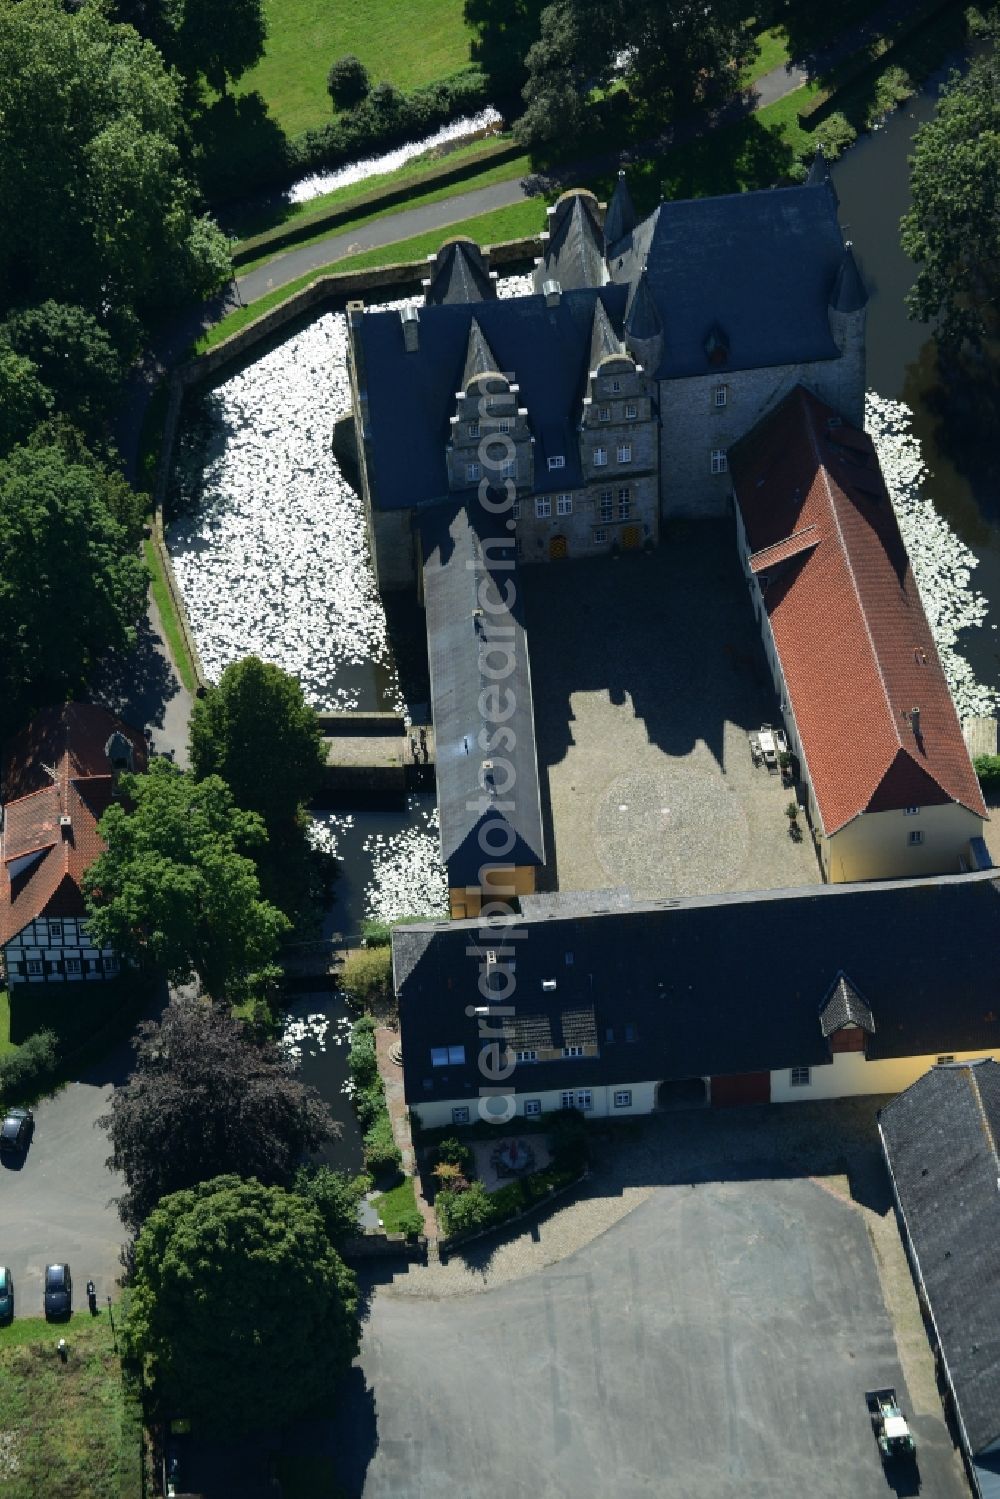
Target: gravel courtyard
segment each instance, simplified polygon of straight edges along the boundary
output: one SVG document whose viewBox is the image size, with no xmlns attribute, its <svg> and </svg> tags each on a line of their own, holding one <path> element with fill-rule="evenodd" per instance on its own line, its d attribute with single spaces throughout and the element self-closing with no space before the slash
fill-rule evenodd
<svg viewBox="0 0 1000 1499">
<path fill-rule="evenodd" d="M 792 794 L 750 758 L 747 731 L 780 719 L 749 598 L 736 556 L 732 522 L 667 525 L 655 554 L 524 568 L 520 576 L 526 599 L 539 758 L 551 880 L 565 890 L 625 884 L 637 898 L 819 884 L 819 868 L 808 833 L 794 844 L 784 812 Z"/>
</svg>

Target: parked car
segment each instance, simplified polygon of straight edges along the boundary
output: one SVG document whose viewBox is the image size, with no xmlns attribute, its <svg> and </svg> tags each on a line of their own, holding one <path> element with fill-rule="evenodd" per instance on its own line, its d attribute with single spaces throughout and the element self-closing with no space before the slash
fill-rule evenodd
<svg viewBox="0 0 1000 1499">
<path fill-rule="evenodd" d="M 7 1324 L 13 1320 L 14 1310 L 14 1291 L 13 1280 L 10 1270 L 6 1267 L 0 1266 L 0 1324 Z"/>
<path fill-rule="evenodd" d="M 13 1107 L 7 1110 L 0 1131 L 0 1153 L 22 1153 L 26 1151 L 33 1135 L 34 1123 L 32 1111 L 23 1108 Z"/>
<path fill-rule="evenodd" d="M 53 1264 L 46 1267 L 45 1273 L 43 1302 L 46 1319 L 68 1318 L 72 1311 L 72 1280 L 69 1264 Z"/>
</svg>

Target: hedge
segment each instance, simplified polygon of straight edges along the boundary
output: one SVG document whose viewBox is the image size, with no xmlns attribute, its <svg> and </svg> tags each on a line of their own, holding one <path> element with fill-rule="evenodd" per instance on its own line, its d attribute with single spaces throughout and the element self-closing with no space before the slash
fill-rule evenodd
<svg viewBox="0 0 1000 1499">
<path fill-rule="evenodd" d="M 15 1050 L 0 1057 L 0 1097 L 5 1103 L 30 1101 L 50 1084 L 57 1060 L 57 1038 L 52 1030 L 44 1030 L 31 1035 Z"/>
<path fill-rule="evenodd" d="M 377 1176 L 399 1169 L 402 1161 L 401 1152 L 394 1142 L 391 1120 L 386 1105 L 384 1086 L 378 1070 L 375 1040 L 375 1021 L 371 1015 L 363 1015 L 354 1023 L 351 1033 L 349 1065 L 354 1086 L 353 1103 L 363 1134 L 363 1155 L 366 1170 Z"/>
<path fill-rule="evenodd" d="M 438 1219 L 448 1239 L 502 1225 L 546 1199 L 554 1192 L 572 1185 L 583 1175 L 585 1160 L 582 1155 L 565 1154 L 549 1166 L 488 1193 L 480 1181 L 473 1182 L 465 1192 L 457 1193 L 446 1190 L 437 1193 L 434 1204 Z"/>
<path fill-rule="evenodd" d="M 373 1123 L 363 1136 L 363 1149 L 365 1168 L 375 1176 L 380 1176 L 400 1170 L 402 1159 L 401 1153 L 394 1140 L 390 1116 L 383 1103 L 383 1107 Z"/>
</svg>

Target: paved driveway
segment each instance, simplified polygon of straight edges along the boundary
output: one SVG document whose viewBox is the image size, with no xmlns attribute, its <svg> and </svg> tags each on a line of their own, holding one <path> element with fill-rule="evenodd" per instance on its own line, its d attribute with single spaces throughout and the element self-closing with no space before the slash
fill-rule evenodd
<svg viewBox="0 0 1000 1499">
<path fill-rule="evenodd" d="M 357 1453 L 353 1472 L 344 1472 L 348 1494 L 366 1499 L 499 1499 L 666 1495 L 671 1499 L 865 1499 L 918 1491 L 905 1477 L 887 1485 L 864 1409 L 865 1388 L 893 1384 L 910 1407 L 863 1220 L 855 1210 L 807 1178 L 665 1187 L 584 1250 L 532 1277 L 483 1294 L 430 1301 L 377 1290 L 364 1333 L 361 1364 L 368 1388 L 348 1396 L 332 1450 Z M 943 1419 L 935 1408 L 913 1417 L 923 1499 L 969 1499 Z"/>
<path fill-rule="evenodd" d="M 118 1255 L 125 1234 L 110 1199 L 121 1187 L 104 1165 L 109 1149 L 107 1137 L 92 1124 L 105 1111 L 111 1088 L 109 1081 L 74 1082 L 35 1108 L 35 1136 L 23 1166 L 14 1168 L 5 1161 L 0 1169 L 0 1262 L 11 1268 L 14 1278 L 17 1316 L 40 1315 L 44 1264 L 56 1261 L 69 1261 L 74 1276 L 74 1304 L 86 1306 L 85 1286 L 88 1278 L 94 1278 L 100 1298 L 116 1293 L 115 1282 L 120 1271 Z"/>
</svg>

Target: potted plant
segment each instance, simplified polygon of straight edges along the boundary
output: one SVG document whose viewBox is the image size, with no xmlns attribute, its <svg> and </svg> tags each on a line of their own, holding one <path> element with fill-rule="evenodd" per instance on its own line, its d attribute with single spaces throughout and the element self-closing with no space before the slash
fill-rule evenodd
<svg viewBox="0 0 1000 1499">
<path fill-rule="evenodd" d="M 798 821 L 799 807 L 797 801 L 793 800 L 786 805 L 785 813 L 789 821 L 789 833 L 794 841 L 798 841 L 801 836 L 801 832 Z"/>
<path fill-rule="evenodd" d="M 787 786 L 791 784 L 793 779 L 792 760 L 791 753 L 787 750 L 781 750 L 778 755 L 778 764 L 780 769 L 782 784 Z"/>
</svg>

